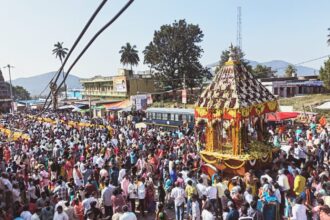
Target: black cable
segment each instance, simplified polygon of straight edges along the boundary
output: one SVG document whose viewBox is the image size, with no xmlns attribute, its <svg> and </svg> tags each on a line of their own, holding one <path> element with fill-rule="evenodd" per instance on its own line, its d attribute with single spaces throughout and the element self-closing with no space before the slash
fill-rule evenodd
<svg viewBox="0 0 330 220">
<path fill-rule="evenodd" d="M 58 92 L 60 87 L 64 84 L 65 81 L 72 69 L 79 60 L 92 44 L 104 30 L 106 30 L 111 24 L 117 20 L 120 16 L 134 1 L 135 0 L 129 0 L 118 13 L 107 23 L 96 33 L 84 48 L 72 64 L 66 73 L 65 77 L 59 85 L 56 91 L 56 93 Z M 50 106 L 49 104 L 48 108 Z"/>
<path fill-rule="evenodd" d="M 45 87 L 39 94 L 38 97 L 40 98 L 43 92 L 44 93 L 50 85 L 52 81 L 53 81 L 57 73 L 58 72 L 56 72 L 50 81 Z"/>
<path fill-rule="evenodd" d="M 95 18 L 99 12 L 108 0 L 103 0 L 94 12 L 85 25 L 83 29 L 76 40 L 75 41 L 73 45 L 70 49 L 65 59 L 60 68 L 57 72 L 56 76 L 55 81 L 53 81 L 54 77 L 53 78 L 49 83 L 49 85 L 53 82 L 55 82 L 56 83 L 59 77 L 61 72 L 62 72 L 65 65 L 71 54 L 83 36 Z M 51 93 L 50 91 L 45 101 L 43 108 L 44 108 L 47 102 L 51 95 Z M 48 105 L 47 109 L 49 107 Z"/>
</svg>

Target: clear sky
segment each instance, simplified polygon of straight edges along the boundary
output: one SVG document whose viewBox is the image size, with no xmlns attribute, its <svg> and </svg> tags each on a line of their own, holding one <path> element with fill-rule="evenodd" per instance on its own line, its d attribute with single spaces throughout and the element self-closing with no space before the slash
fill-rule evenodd
<svg viewBox="0 0 330 220">
<path fill-rule="evenodd" d="M 72 72 L 81 77 L 90 77 L 96 75 L 114 75 L 119 67 L 121 69 L 119 50 L 126 42 L 136 45 L 139 51 L 141 63 L 135 70 L 144 70 L 142 52 L 146 45 L 152 40 L 154 31 L 159 29 L 162 24 L 168 24 L 179 19 L 186 19 L 188 23 L 199 24 L 205 35 L 201 45 L 204 51 L 201 61 L 204 65 L 216 62 L 219 58 L 222 50 L 227 49 L 231 42 L 236 43 L 237 6 L 242 6 L 242 25 L 243 47 L 247 59 L 263 62 L 273 60 L 284 60 L 292 63 L 296 63 L 330 54 L 330 48 L 326 43 L 330 18 L 330 0 L 324 0 L 194 0 L 136 0 L 126 12 L 107 30 L 97 40 L 76 66 Z M 0 67 L 9 63 L 15 67 L 12 74 L 14 78 L 31 76 L 59 69 L 59 62 L 52 54 L 53 45 L 58 41 L 63 42 L 65 47 L 70 47 L 86 22 L 101 0 L 0 0 Z M 90 39 L 92 35 L 116 13 L 126 2 L 125 0 L 109 0 L 82 41 L 77 51 Z M 304 64 L 318 69 L 324 62 L 322 60 Z"/>
</svg>

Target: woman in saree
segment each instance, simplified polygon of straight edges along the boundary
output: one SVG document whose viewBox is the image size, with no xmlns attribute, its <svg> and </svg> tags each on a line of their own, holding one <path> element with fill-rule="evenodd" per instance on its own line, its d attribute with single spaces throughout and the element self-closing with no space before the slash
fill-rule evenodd
<svg viewBox="0 0 330 220">
<path fill-rule="evenodd" d="M 64 167 L 66 172 L 66 176 L 67 180 L 71 180 L 69 179 L 73 178 L 73 164 L 72 157 L 68 156 L 70 157 L 66 160 Z"/>
<path fill-rule="evenodd" d="M 146 184 L 146 196 L 145 200 L 148 212 L 151 213 L 153 213 L 155 210 L 155 192 L 153 182 L 149 181 Z"/>
<path fill-rule="evenodd" d="M 267 188 L 269 189 L 265 192 L 264 192 L 262 197 L 264 204 L 263 208 L 263 212 L 264 220 L 280 220 L 279 209 L 279 204 L 276 196 L 271 188 Z"/>
<path fill-rule="evenodd" d="M 11 158 L 11 154 L 10 150 L 8 146 L 6 146 L 4 150 L 4 154 L 3 152 L 4 156 L 4 158 L 7 164 L 8 164 Z"/>
</svg>

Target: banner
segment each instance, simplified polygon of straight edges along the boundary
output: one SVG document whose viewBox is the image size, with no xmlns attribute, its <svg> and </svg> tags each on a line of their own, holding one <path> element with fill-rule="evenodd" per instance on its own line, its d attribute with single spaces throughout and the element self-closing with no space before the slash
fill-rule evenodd
<svg viewBox="0 0 330 220">
<path fill-rule="evenodd" d="M 147 96 L 149 95 L 144 94 L 143 95 L 139 95 L 131 96 L 131 100 L 133 105 L 135 105 L 135 109 L 138 110 L 145 110 L 147 107 L 147 102 L 148 104 L 147 98 L 148 100 Z"/>
<path fill-rule="evenodd" d="M 115 77 L 113 78 L 115 91 L 118 92 L 127 92 L 127 90 L 126 77 L 124 76 L 118 76 L 120 77 Z"/>
</svg>

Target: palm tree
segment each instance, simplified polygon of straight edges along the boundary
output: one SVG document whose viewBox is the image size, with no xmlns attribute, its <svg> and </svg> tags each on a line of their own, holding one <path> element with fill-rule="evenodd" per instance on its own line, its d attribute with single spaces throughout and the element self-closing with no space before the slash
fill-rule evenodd
<svg viewBox="0 0 330 220">
<path fill-rule="evenodd" d="M 58 43 L 54 44 L 54 49 L 52 51 L 56 58 L 58 58 L 60 60 L 61 64 L 63 64 L 63 60 L 66 56 L 67 54 L 68 48 L 64 48 L 63 46 L 63 42 L 56 42 Z M 67 99 L 67 86 L 65 82 L 64 83 L 65 95 L 65 99 Z M 64 70 L 63 71 L 63 80 L 65 76 Z"/>
<path fill-rule="evenodd" d="M 285 70 L 285 76 L 288 77 L 293 77 L 297 72 L 296 68 L 292 65 L 290 63 Z"/>
<path fill-rule="evenodd" d="M 126 65 L 130 65 L 131 67 L 131 72 L 132 70 L 132 66 L 138 65 L 138 64 L 140 60 L 138 54 L 138 50 L 137 52 L 136 47 L 134 44 L 132 47 L 130 43 L 126 43 L 126 45 L 121 47 L 121 50 L 118 52 L 121 54 L 121 58 L 120 61 L 124 66 Z"/>
</svg>

